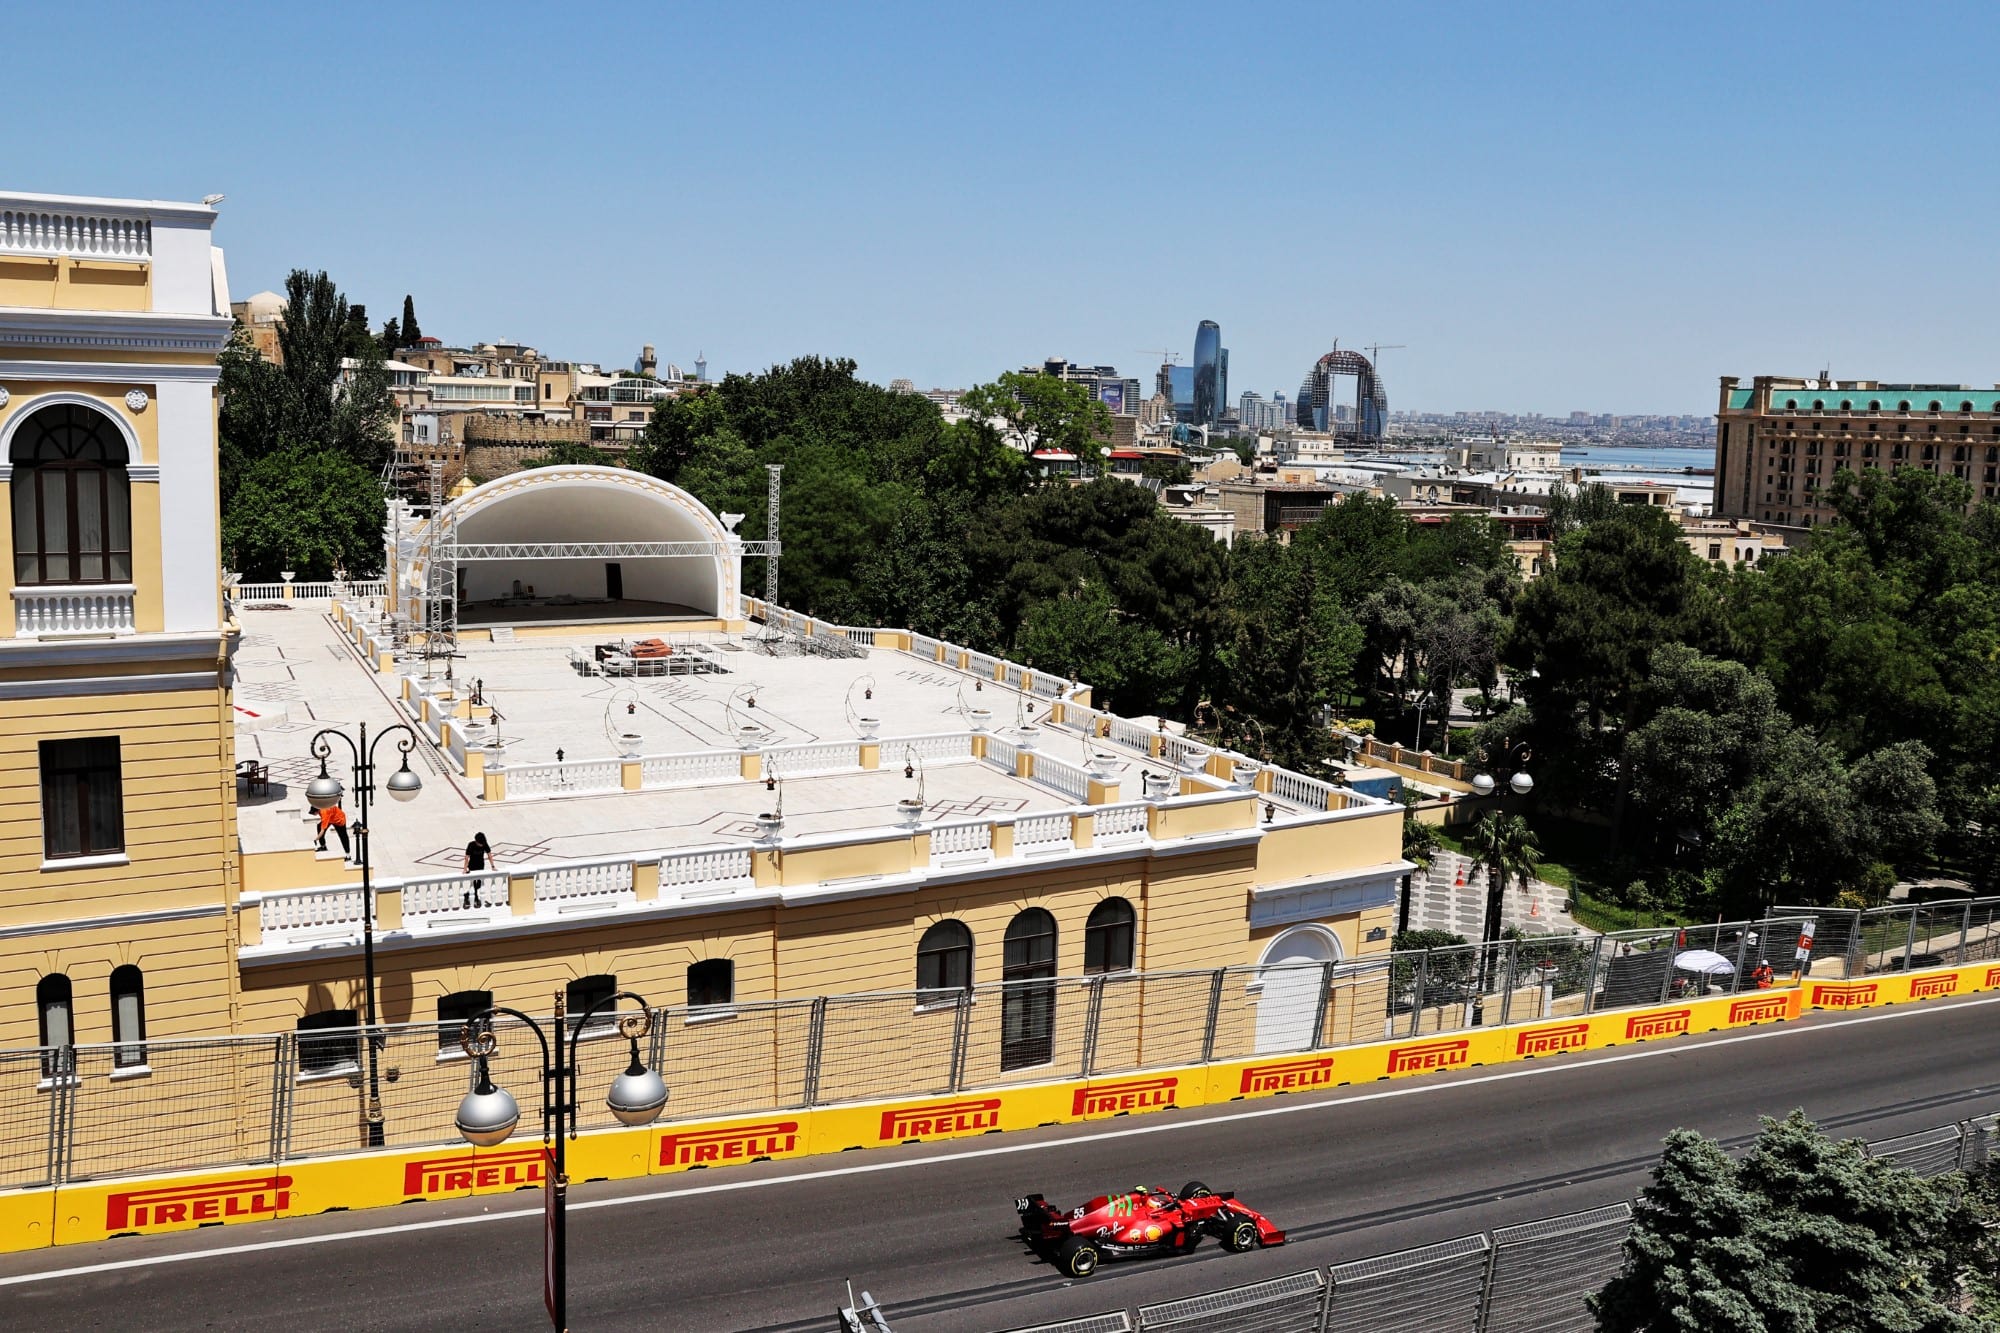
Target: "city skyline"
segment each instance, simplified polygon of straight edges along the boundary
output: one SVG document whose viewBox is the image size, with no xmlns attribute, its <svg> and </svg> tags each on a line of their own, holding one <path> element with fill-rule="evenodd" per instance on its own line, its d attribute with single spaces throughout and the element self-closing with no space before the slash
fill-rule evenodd
<svg viewBox="0 0 2000 1333">
<path fill-rule="evenodd" d="M 1380 368 L 1396 404 L 1565 414 L 1581 403 L 1635 414 L 1701 411 L 1722 374 L 1778 373 L 1994 381 L 2000 345 L 1972 315 L 2000 294 L 1981 228 L 1996 193 L 1963 89 L 1982 86 L 1995 16 L 1969 6 L 1940 15 L 1953 40 L 1906 46 L 1864 44 L 1827 8 L 1705 9 L 1657 16 L 1596 9 L 1342 16 L 1343 41 L 1370 52 L 1334 81 L 1266 78 L 1256 38 L 1326 21 L 1309 6 L 1236 10 L 1238 43 L 1221 47 L 1203 11 L 1111 6 L 1061 17 L 1061 43 L 1020 15 L 797 11 L 781 24 L 721 13 L 688 25 L 641 10 L 583 25 L 509 23 L 506 6 L 488 13 L 476 63 L 416 58 L 463 37 L 461 15 L 399 12 L 394 43 L 351 16 L 260 10 L 216 26 L 165 25 L 155 41 L 107 51 L 91 97 L 75 98 L 58 62 L 31 62 L 17 74 L 15 104 L 29 109 L 9 167 L 20 184 L 76 194 L 227 195 L 218 229 L 237 292 L 276 287 L 291 266 L 324 268 L 379 321 L 412 293 L 429 331 L 450 339 L 521 338 L 561 354 L 619 364 L 647 341 L 683 365 L 704 349 L 719 375 L 814 353 L 854 357 L 870 380 L 964 385 L 1049 354 L 1112 365 L 1148 384 L 1162 345 L 1192 356 L 1188 330 L 1206 317 L 1226 330 L 1237 385 L 1283 386 L 1326 347 L 1397 343 Z M 1039 122 L 1084 128 L 1128 162 L 1168 133 L 1176 155 L 1239 169 L 1197 189 L 1119 170 L 1087 173 L 1020 124 L 1029 105 Z M 601 78 L 602 34 L 643 14 L 674 37 L 673 78 Z M 560 90 L 541 113 L 482 136 L 495 88 Z M 17 42 L 56 50 L 79 19 L 71 10 L 23 13 Z M 1949 182 L 1951 208 L 1913 210 L 1891 183 Z M 293 95 L 271 116 L 257 74 L 282 60 Z M 1265 172 L 1320 150 L 1329 170 Z M 1838 185 L 1835 158 L 1883 183 Z M 452 108 L 453 134 L 436 135 L 428 108 Z M 90 149 L 115 138 L 126 146 L 115 167 Z M 86 8 L 144 24 L 145 9 Z M 1911 259 L 1948 278 L 1913 280 Z M 162 97 L 175 116 L 139 116 Z"/>
</svg>

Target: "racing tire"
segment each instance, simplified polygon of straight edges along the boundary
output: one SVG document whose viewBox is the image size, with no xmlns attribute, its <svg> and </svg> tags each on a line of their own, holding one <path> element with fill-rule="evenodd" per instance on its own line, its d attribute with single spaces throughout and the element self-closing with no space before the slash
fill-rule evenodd
<svg viewBox="0 0 2000 1333">
<path fill-rule="evenodd" d="M 1192 1180 L 1187 1183 L 1177 1197 L 1183 1201 L 1204 1197 L 1211 1197 L 1214 1193 L 1205 1184 L 1197 1180 Z"/>
<path fill-rule="evenodd" d="M 1233 1253 L 1244 1253 L 1259 1247 L 1260 1237 L 1256 1223 L 1247 1219 L 1240 1219 L 1231 1223 L 1224 1234 L 1223 1243 L 1226 1249 Z"/>
<path fill-rule="evenodd" d="M 1066 1275 L 1074 1279 L 1083 1279 L 1092 1276 L 1097 1269 L 1100 1256 L 1096 1246 L 1083 1238 L 1071 1238 L 1063 1243 L 1058 1255 L 1058 1265 Z"/>
</svg>

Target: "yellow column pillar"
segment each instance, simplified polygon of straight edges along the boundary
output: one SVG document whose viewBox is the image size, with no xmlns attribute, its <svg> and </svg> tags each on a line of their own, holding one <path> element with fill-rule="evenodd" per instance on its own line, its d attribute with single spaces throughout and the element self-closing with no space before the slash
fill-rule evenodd
<svg viewBox="0 0 2000 1333">
<path fill-rule="evenodd" d="M 482 773 L 482 799 L 487 803 L 500 803 L 507 800 L 505 771 L 503 767 L 487 767 Z"/>
<path fill-rule="evenodd" d="M 1120 784 L 1116 781 L 1102 781 L 1090 776 L 1087 780 L 1087 804 L 1094 805 L 1114 804 L 1119 800 Z"/>
<path fill-rule="evenodd" d="M 638 791 L 642 789 L 642 762 L 636 758 L 620 758 L 621 789 L 627 791 Z"/>
<path fill-rule="evenodd" d="M 377 931 L 400 930 L 403 925 L 403 906 L 400 885 L 390 888 L 376 887 L 374 891 Z"/>
<path fill-rule="evenodd" d="M 639 901 L 653 901 L 658 899 L 660 886 L 660 867 L 657 859 L 634 861 L 633 876 L 635 899 Z"/>
<path fill-rule="evenodd" d="M 745 751 L 740 756 L 739 772 L 744 780 L 758 780 L 762 777 L 761 760 L 761 753 L 757 751 Z"/>
<path fill-rule="evenodd" d="M 779 863 L 779 854 L 776 849 L 759 847 L 752 850 L 752 875 L 754 883 L 760 887 L 776 886 L 781 882 L 781 869 Z"/>
<path fill-rule="evenodd" d="M 996 822 L 991 826 L 990 841 L 991 854 L 996 859 L 1010 858 L 1014 853 L 1014 826 L 1011 821 Z M 926 854 L 925 863 L 929 860 Z"/>
<path fill-rule="evenodd" d="M 1035 756 L 1032 751 L 1017 751 L 1016 758 L 1016 776 L 1025 779 L 1033 779 Z"/>
<path fill-rule="evenodd" d="M 881 748 L 879 742 L 873 741 L 865 741 L 859 746 L 860 767 L 864 770 L 876 770 L 880 768 L 880 758 Z"/>
<path fill-rule="evenodd" d="M 1092 846 L 1094 838 L 1094 815 L 1087 813 L 1077 813 L 1072 815 L 1072 845 L 1080 850 Z"/>
<path fill-rule="evenodd" d="M 534 876 L 530 873 L 509 873 L 508 878 L 508 894 L 510 911 L 513 916 L 531 916 L 535 910 Z"/>
</svg>

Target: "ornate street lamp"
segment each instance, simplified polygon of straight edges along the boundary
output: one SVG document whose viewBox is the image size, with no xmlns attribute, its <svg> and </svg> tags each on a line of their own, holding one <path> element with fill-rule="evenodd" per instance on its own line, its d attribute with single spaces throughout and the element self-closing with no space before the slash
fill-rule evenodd
<svg viewBox="0 0 2000 1333">
<path fill-rule="evenodd" d="M 577 1136 L 577 1046 L 593 1017 L 625 998 L 637 1002 L 639 1010 L 618 1017 L 617 1030 L 630 1044 L 629 1066 L 613 1080 L 604 1101 L 615 1120 L 628 1127 L 643 1127 L 657 1121 L 670 1096 L 661 1074 L 647 1067 L 639 1052 L 639 1040 L 651 1032 L 651 1007 L 642 995 L 620 991 L 593 1004 L 572 1023 L 566 1023 L 565 995 L 555 995 L 554 1045 L 540 1022 L 518 1010 L 497 1005 L 469 1020 L 460 1032 L 460 1047 L 476 1061 L 471 1086 L 459 1105 L 454 1124 L 463 1139 L 476 1147 L 492 1147 L 507 1140 L 518 1124 L 521 1112 L 515 1097 L 492 1081 L 489 1060 L 499 1046 L 492 1019 L 502 1014 L 524 1023 L 534 1033 L 541 1048 L 543 1101 L 542 1124 L 544 1150 L 552 1153 L 547 1187 L 554 1195 L 548 1251 L 552 1268 L 553 1324 L 566 1329 L 566 1142 Z"/>
<path fill-rule="evenodd" d="M 333 750 L 327 738 L 339 738 L 353 755 L 352 774 L 356 793 L 358 820 L 352 830 L 362 875 L 365 1006 L 367 1073 L 366 1135 L 368 1147 L 384 1146 L 383 1119 L 378 1077 L 378 1045 L 373 935 L 374 906 L 370 854 L 369 814 L 375 774 L 374 750 L 385 737 L 401 731 L 397 743 L 402 765 L 384 784 L 393 800 L 407 803 L 422 791 L 421 777 L 408 766 L 408 755 L 415 746 L 417 734 L 406 724 L 396 724 L 380 732 L 371 743 L 366 722 L 359 724 L 359 742 L 334 728 L 323 728 L 312 737 L 309 748 L 320 760 L 320 773 L 306 784 L 307 803 L 317 811 L 338 805 L 345 796 L 341 782 L 328 773 L 327 762 Z"/>
</svg>

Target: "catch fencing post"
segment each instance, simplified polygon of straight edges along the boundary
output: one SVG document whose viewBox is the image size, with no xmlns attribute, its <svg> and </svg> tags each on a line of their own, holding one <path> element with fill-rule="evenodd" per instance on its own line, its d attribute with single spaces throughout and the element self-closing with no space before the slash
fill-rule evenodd
<svg viewBox="0 0 2000 1333">
<path fill-rule="evenodd" d="M 954 1013 L 953 1040 L 949 1077 L 950 1091 L 957 1092 L 963 1088 L 972 993 L 969 987 L 958 990 Z"/>
<path fill-rule="evenodd" d="M 1905 952 L 1903 958 L 1903 969 L 1906 973 L 1910 967 L 1910 961 L 1914 954 L 1914 943 L 1916 931 L 1918 908 L 1913 905 L 1909 909 L 1910 919 L 1907 934 Z"/>
<path fill-rule="evenodd" d="M 1959 965 L 1964 965 L 1969 959 L 1969 934 L 1971 911 L 1971 901 L 1967 900 L 1962 906 L 1960 947 L 1954 961 Z"/>
<path fill-rule="evenodd" d="M 1664 1005 L 1670 1000 L 1679 949 L 1680 934 L 1677 930 L 1668 940 L 1666 965 L 1663 971 L 1663 976 L 1658 1003 Z"/>
<path fill-rule="evenodd" d="M 1322 972 L 1310 1049 L 1318 1049 L 1325 1045 L 1325 1029 L 1330 1003 L 1336 965 L 1332 960 L 1321 964 Z"/>
<path fill-rule="evenodd" d="M 664 1005 L 652 1010 L 650 1015 L 652 1026 L 648 1053 L 649 1069 L 660 1070 L 665 1068 L 665 1056 L 666 1034 L 668 1024 L 667 1009 Z"/>
<path fill-rule="evenodd" d="M 48 1066 L 50 1073 L 50 1097 L 46 1164 L 48 1184 L 52 1186 L 64 1183 L 71 1145 L 71 1127 L 73 1112 L 70 1096 L 75 1080 L 75 1058 L 73 1045 L 57 1048 Z"/>
<path fill-rule="evenodd" d="M 818 1104 L 819 1089 L 826 1006 L 826 997 L 820 996 L 813 1000 L 810 1012 L 806 1054 L 803 1103 L 809 1108 Z"/>
<path fill-rule="evenodd" d="M 289 1156 L 292 1101 L 294 1080 L 291 1076 L 292 1061 L 289 1054 L 293 1039 L 290 1034 L 279 1034 L 273 1039 L 272 1056 L 273 1077 L 269 1150 L 273 1166 L 282 1163 Z"/>
<path fill-rule="evenodd" d="M 1202 1052 L 1202 1063 L 1207 1064 L 1213 1061 L 1220 1005 L 1225 978 L 1225 969 L 1216 969 L 1212 975 L 1205 1025 Z"/>
<path fill-rule="evenodd" d="M 1595 1011 L 1597 990 L 1599 965 L 1604 952 L 1606 937 L 1598 934 L 1594 942 L 1585 981 L 1582 1014 L 1587 1016 Z"/>
<path fill-rule="evenodd" d="M 1082 1054 L 1079 1077 L 1088 1078 L 1093 1076 L 1095 1049 L 1101 1012 L 1105 977 L 1100 973 L 1090 979 Z"/>
<path fill-rule="evenodd" d="M 1731 993 L 1741 992 L 1748 945 L 1751 934 L 1757 934 L 1761 945 L 1765 933 L 1757 927 L 1767 924 L 1759 922 L 1754 925 L 1746 924 L 1739 936 L 1739 943 L 1730 988 Z"/>
<path fill-rule="evenodd" d="M 1519 939 L 1509 939 L 1507 943 L 1507 959 L 1504 984 L 1501 999 L 1500 1026 L 1507 1026 L 1511 1019 L 1511 1004 L 1518 980 L 1517 976 Z"/>
<path fill-rule="evenodd" d="M 1425 949 L 1419 953 L 1413 980 L 1411 1017 L 1408 1035 L 1414 1037 L 1420 1034 L 1421 1017 L 1424 995 L 1427 985 L 1428 958 L 1431 950 Z"/>
</svg>

